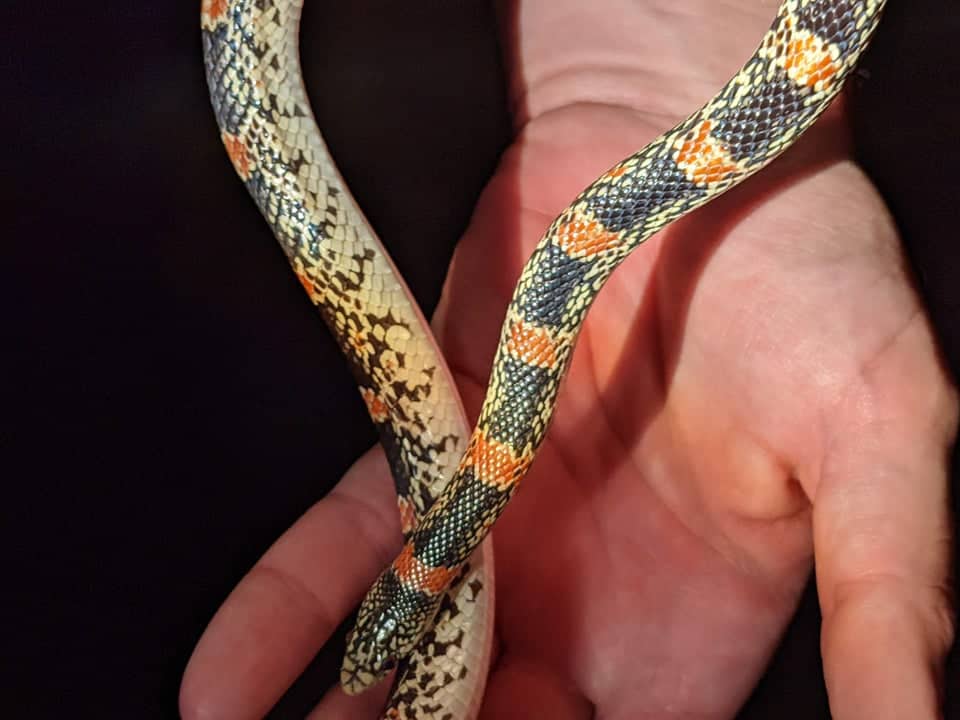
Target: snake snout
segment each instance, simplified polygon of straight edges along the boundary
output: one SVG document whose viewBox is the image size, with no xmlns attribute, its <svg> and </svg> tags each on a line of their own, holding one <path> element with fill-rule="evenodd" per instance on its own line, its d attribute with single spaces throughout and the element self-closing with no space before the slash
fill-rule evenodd
<svg viewBox="0 0 960 720">
<path fill-rule="evenodd" d="M 376 685 L 388 675 L 397 665 L 397 659 L 382 648 L 369 646 L 353 649 L 348 645 L 341 668 L 340 682 L 345 691 L 349 694 L 358 694 Z"/>
<path fill-rule="evenodd" d="M 344 657 L 340 677 L 340 683 L 346 693 L 352 695 L 361 693 L 375 686 L 389 674 L 396 666 L 397 662 L 395 658 L 377 653 L 369 657 L 367 662 L 358 664 L 349 652 Z"/>
<path fill-rule="evenodd" d="M 399 622 L 388 610 L 383 610 L 366 616 L 361 610 L 361 618 L 348 636 L 346 650 L 341 670 L 341 685 L 348 694 L 356 694 L 364 691 L 377 684 L 389 674 L 397 665 L 397 652 L 394 646 Z"/>
</svg>

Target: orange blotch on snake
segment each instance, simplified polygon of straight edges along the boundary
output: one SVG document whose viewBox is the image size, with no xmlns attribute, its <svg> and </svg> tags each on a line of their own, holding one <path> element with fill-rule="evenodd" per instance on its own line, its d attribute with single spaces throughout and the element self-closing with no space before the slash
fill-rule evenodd
<svg viewBox="0 0 960 720">
<path fill-rule="evenodd" d="M 627 171 L 627 165 L 618 165 L 605 173 L 602 178 L 611 179 L 615 179 L 620 177 L 624 175 Z"/>
<path fill-rule="evenodd" d="M 227 0 L 202 0 L 201 7 L 201 17 L 206 20 L 213 22 L 225 16 L 227 8 Z"/>
<path fill-rule="evenodd" d="M 529 365 L 542 368 L 554 368 L 557 362 L 557 344 L 549 331 L 545 328 L 529 325 L 520 320 L 516 320 L 510 324 L 506 349 L 512 356 Z"/>
<path fill-rule="evenodd" d="M 364 387 L 360 387 L 360 392 L 372 420 L 376 423 L 381 423 L 387 421 L 389 414 L 389 410 L 387 405 L 372 389 Z"/>
<path fill-rule="evenodd" d="M 351 328 L 348 332 L 348 341 L 354 351 L 358 355 L 363 355 L 370 351 L 367 335 L 364 331 Z"/>
<path fill-rule="evenodd" d="M 442 567 L 434 568 L 423 563 L 416 557 L 412 543 L 407 543 L 399 555 L 394 561 L 392 568 L 400 581 L 429 595 L 436 595 L 444 591 L 454 579 L 458 571 L 456 568 L 452 569 Z"/>
<path fill-rule="evenodd" d="M 829 91 L 842 70 L 842 64 L 833 58 L 840 56 L 840 52 L 832 52 L 832 46 L 812 32 L 797 29 L 795 19 L 791 14 L 784 18 L 777 31 L 768 33 L 764 46 L 775 51 L 773 56 L 775 64 L 782 68 L 793 82 L 811 89 L 821 91 Z"/>
<path fill-rule="evenodd" d="M 556 241 L 560 248 L 569 256 L 573 258 L 591 257 L 602 253 L 620 244 L 621 234 L 606 230 L 601 223 L 593 219 L 579 217 L 575 217 L 571 221 L 561 224 L 556 230 Z"/>
<path fill-rule="evenodd" d="M 711 135 L 712 125 L 711 120 L 703 120 L 692 130 L 676 141 L 674 159 L 689 181 L 700 186 L 711 185 L 723 180 L 736 171 L 738 166 L 724 145 Z"/>
<path fill-rule="evenodd" d="M 236 171 L 242 180 L 246 181 L 250 176 L 250 161 L 247 149 L 240 138 L 227 133 L 223 133 L 222 139 L 228 155 Z"/>
<path fill-rule="evenodd" d="M 518 455 L 509 445 L 490 438 L 482 431 L 478 431 L 473 436 L 463 461 L 464 466 L 473 468 L 477 479 L 502 491 L 512 490 L 517 486 L 533 460 L 528 454 Z"/>
<path fill-rule="evenodd" d="M 315 291 L 314 282 L 305 272 L 295 272 L 296 276 L 308 295 L 312 297 Z"/>
<path fill-rule="evenodd" d="M 397 501 L 401 524 L 401 531 L 406 534 L 412 531 L 416 525 L 416 516 L 413 504 L 403 496 L 398 496 Z"/>
<path fill-rule="evenodd" d="M 832 84 L 834 78 L 840 71 L 840 67 L 833 59 L 828 47 L 818 38 L 811 34 L 807 34 L 788 43 L 786 55 L 783 62 L 783 68 L 793 80 L 808 87 L 816 89 L 818 85 L 827 90 Z"/>
</svg>

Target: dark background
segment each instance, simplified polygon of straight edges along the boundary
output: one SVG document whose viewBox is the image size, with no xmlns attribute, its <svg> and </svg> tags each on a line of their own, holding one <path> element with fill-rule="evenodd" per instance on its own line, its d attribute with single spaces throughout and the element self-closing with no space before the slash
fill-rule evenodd
<svg viewBox="0 0 960 720">
<path fill-rule="evenodd" d="M 173 717 L 181 672 L 202 629 L 222 600 L 259 555 L 375 440 L 352 381 L 220 147 L 202 75 L 197 1 L 78 3 L 7 0 L 0 12 L 0 122 L 2 126 L 2 351 L 0 449 L 4 494 L 0 509 L 2 644 L 1 703 L 13 717 Z M 487 2 L 322 2 L 307 2 L 302 35 L 305 72 L 318 118 L 348 180 L 424 308 L 433 308 L 451 249 L 508 136 L 493 18 Z M 893 209 L 954 377 L 960 367 L 958 147 L 960 3 L 955 0 L 893 0 L 853 95 L 860 156 Z M 809 591 L 775 661 L 740 718 L 828 718 L 820 671 L 816 599 Z M 340 649 L 329 647 L 276 710 L 275 717 L 301 717 L 330 683 Z M 960 718 L 960 666 L 950 660 L 947 718 Z"/>
</svg>

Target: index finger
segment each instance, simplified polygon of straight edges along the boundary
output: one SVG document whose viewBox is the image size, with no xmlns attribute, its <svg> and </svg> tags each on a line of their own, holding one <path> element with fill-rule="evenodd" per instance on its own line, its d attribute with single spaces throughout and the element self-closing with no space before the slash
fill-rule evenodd
<svg viewBox="0 0 960 720">
<path fill-rule="evenodd" d="M 180 691 L 180 710 L 183 718 L 211 720 L 217 718 L 243 719 L 264 717 L 358 602 L 381 569 L 393 558 L 400 545 L 399 519 L 386 460 L 378 446 L 359 459 L 333 491 L 313 507 L 272 546 L 241 581 L 214 616 L 200 640 L 186 668 Z"/>
</svg>

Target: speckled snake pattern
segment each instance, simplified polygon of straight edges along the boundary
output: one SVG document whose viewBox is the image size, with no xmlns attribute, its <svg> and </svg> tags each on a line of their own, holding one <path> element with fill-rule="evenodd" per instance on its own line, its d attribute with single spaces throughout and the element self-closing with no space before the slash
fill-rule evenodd
<svg viewBox="0 0 960 720">
<path fill-rule="evenodd" d="M 493 578 L 489 531 L 526 474 L 547 431 L 579 330 L 598 291 L 628 254 L 657 231 L 757 172 L 791 145 L 827 108 L 867 47 L 886 0 L 784 0 L 755 54 L 704 107 L 633 155 L 611 168 L 580 194 L 552 223 L 524 268 L 507 311 L 486 397 L 476 427 L 470 433 L 451 380 L 422 316 L 343 183 L 317 129 L 302 84 L 297 43 L 301 0 L 203 0 L 201 13 L 205 60 L 213 105 L 228 155 L 288 256 L 293 269 L 343 349 L 380 436 L 395 479 L 405 541 L 399 556 L 378 578 L 362 604 L 344 658 L 340 684 L 349 692 L 363 691 L 397 668 L 394 688 L 383 717 L 411 720 L 462 720 L 475 717 L 482 697 L 491 644 Z"/>
<path fill-rule="evenodd" d="M 378 429 L 396 485 L 402 528 L 406 536 L 447 484 L 462 456 L 470 430 L 447 370 L 425 322 L 403 282 L 342 181 L 317 128 L 301 82 L 297 38 L 301 5 L 283 0 L 205 0 L 200 8 L 204 54 L 212 102 L 228 157 L 275 234 L 303 288 L 331 330 L 348 361 L 370 415 Z M 396 684 L 384 716 L 435 719 L 473 717 L 482 696 L 492 636 L 493 591 L 492 552 L 489 541 L 459 573 L 451 588 L 445 592 L 438 618 L 416 648 L 398 667 Z"/>
</svg>

